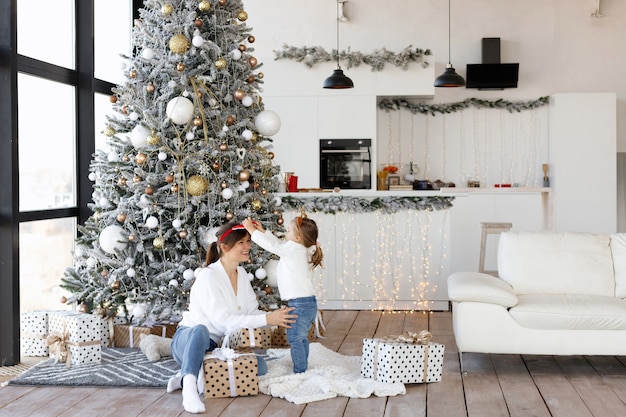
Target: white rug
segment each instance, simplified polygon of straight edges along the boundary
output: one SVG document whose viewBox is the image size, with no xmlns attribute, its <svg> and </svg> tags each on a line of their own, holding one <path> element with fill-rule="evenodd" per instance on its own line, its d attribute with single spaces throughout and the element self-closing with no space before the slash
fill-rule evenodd
<svg viewBox="0 0 626 417">
<path fill-rule="evenodd" d="M 290 356 L 289 349 L 271 349 L 267 350 L 268 358 L 268 371 L 266 375 L 259 377 L 259 391 L 267 395 L 282 398 L 296 404 L 300 404 L 323 400 L 341 396 L 356 398 L 366 398 L 372 395 L 379 396 L 393 396 L 407 393 L 404 384 L 398 383 L 388 384 L 360 377 L 360 356 L 345 356 L 328 349 L 319 343 L 310 343 L 309 365 L 306 372 L 299 374 L 293 374 L 293 364 Z"/>
</svg>

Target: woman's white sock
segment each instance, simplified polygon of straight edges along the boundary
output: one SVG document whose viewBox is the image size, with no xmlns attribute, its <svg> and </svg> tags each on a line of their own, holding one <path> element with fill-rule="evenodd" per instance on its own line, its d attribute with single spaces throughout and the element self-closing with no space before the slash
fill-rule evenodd
<svg viewBox="0 0 626 417">
<path fill-rule="evenodd" d="M 182 386 L 183 406 L 185 410 L 190 413 L 204 413 L 206 409 L 202 400 L 200 399 L 197 388 L 197 377 L 190 374 L 188 374 L 183 377 L 182 382 Z"/>
<path fill-rule="evenodd" d="M 182 388 L 181 381 L 182 383 L 182 378 L 180 372 L 178 372 L 168 380 L 167 388 L 166 391 L 167 393 L 171 393 Z"/>
</svg>

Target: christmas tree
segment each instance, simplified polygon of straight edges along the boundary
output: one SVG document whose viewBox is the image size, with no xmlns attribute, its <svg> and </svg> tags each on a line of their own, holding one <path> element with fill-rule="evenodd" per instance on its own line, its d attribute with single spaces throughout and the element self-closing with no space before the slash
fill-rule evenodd
<svg viewBox="0 0 626 417">
<path fill-rule="evenodd" d="M 79 231 L 74 252 L 74 265 L 65 271 L 61 286 L 72 294 L 65 302 L 78 304 L 81 311 L 95 310 L 104 315 L 126 314 L 136 323 L 146 324 L 176 320 L 187 305 L 187 297 L 197 269 L 203 265 L 207 246 L 215 237 L 215 229 L 229 220 L 241 221 L 250 215 L 270 230 L 284 231 L 280 197 L 274 195 L 278 188 L 279 167 L 273 161 L 270 138 L 280 129 L 280 120 L 274 112 L 265 109 L 260 94 L 263 75 L 261 65 L 253 55 L 255 39 L 246 23 L 248 16 L 240 0 L 146 0 L 133 27 L 133 52 L 126 60 L 124 84 L 115 88 L 111 97 L 114 115 L 108 118 L 104 131 L 109 150 L 96 152 L 92 161 L 90 178 L 94 183 L 92 214 Z M 277 292 L 264 284 L 266 265 L 271 255 L 254 246 L 250 264 L 246 266 L 264 308 L 278 301 Z"/>
</svg>

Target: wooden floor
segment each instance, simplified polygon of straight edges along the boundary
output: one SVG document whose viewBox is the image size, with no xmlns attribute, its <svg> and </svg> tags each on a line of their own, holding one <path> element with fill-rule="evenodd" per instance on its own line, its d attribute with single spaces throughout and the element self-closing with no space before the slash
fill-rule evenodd
<svg viewBox="0 0 626 417">
<path fill-rule="evenodd" d="M 295 405 L 284 400 L 263 395 L 230 399 L 214 399 L 206 401 L 207 412 L 203 416 L 239 417 L 420 417 L 558 416 L 571 417 L 595 416 L 599 417 L 626 416 L 626 357 L 572 357 L 463 354 L 466 375 L 461 374 L 451 326 L 451 312 L 417 313 L 385 313 L 369 311 L 324 311 L 327 338 L 318 340 L 329 348 L 346 355 L 360 355 L 363 337 L 397 335 L 404 331 L 430 330 L 434 341 L 446 345 L 443 377 L 440 383 L 407 385 L 407 395 L 392 397 L 372 397 L 365 399 L 336 398 L 304 405 Z M 51 387 L 43 388 L 7 386 L 0 389 L 0 416 L 27 417 L 69 416 L 91 417 L 95 416 L 158 417 L 192 415 L 183 412 L 180 393 L 166 394 L 164 389 L 76 388 Z"/>
</svg>

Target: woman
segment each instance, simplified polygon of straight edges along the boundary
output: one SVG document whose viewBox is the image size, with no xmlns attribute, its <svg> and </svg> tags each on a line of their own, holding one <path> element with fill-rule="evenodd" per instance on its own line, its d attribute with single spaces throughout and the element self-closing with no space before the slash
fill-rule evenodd
<svg viewBox="0 0 626 417">
<path fill-rule="evenodd" d="M 205 413 L 205 407 L 197 388 L 197 378 L 202 367 L 205 353 L 216 348 L 221 338 L 230 330 L 241 328 L 254 328 L 273 325 L 289 328 L 297 316 L 290 313 L 294 308 L 286 308 L 267 313 L 258 309 L 258 302 L 245 270 L 240 264 L 249 260 L 249 253 L 251 246 L 251 238 L 243 225 L 231 222 L 222 226 L 216 233 L 217 241 L 210 244 L 207 254 L 206 262 L 208 266 L 200 270 L 190 291 L 189 310 L 185 312 L 172 341 L 171 348 L 173 357 L 181 367 L 181 371 L 168 382 L 167 392 L 171 392 L 182 388 L 183 406 L 188 413 Z M 262 362 L 259 367 L 259 375 L 266 372 L 266 365 Z"/>
</svg>

